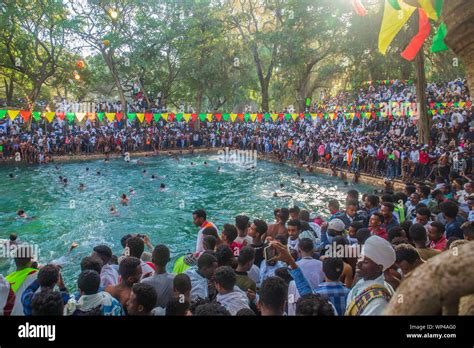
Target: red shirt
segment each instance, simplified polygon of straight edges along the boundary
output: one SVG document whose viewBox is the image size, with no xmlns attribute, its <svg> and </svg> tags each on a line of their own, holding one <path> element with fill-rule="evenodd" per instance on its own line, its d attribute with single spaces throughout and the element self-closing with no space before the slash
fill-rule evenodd
<svg viewBox="0 0 474 348">
<path fill-rule="evenodd" d="M 384 228 L 380 228 L 376 231 L 372 230 L 374 229 L 369 227 L 370 232 L 371 230 L 372 235 L 376 235 L 380 237 L 386 239 L 384 240 L 388 240 L 388 233 Z"/>
<path fill-rule="evenodd" d="M 444 235 L 436 242 L 432 241 L 429 246 L 429 247 L 433 249 L 442 251 L 446 249 L 447 244 L 447 240 L 445 236 Z"/>
<path fill-rule="evenodd" d="M 424 151 L 420 151 L 420 156 L 419 160 L 420 164 L 428 164 L 429 162 L 429 157 L 428 153 Z"/>
<path fill-rule="evenodd" d="M 234 256 L 238 256 L 240 253 L 240 251 L 243 247 L 243 245 L 234 241 L 234 242 L 231 243 L 230 247 L 234 255 Z"/>
</svg>

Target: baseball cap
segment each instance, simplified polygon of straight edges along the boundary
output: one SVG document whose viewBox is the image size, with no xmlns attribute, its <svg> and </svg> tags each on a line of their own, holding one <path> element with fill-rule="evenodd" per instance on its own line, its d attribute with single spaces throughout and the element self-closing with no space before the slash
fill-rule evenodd
<svg viewBox="0 0 474 348">
<path fill-rule="evenodd" d="M 332 220 L 328 223 L 328 230 L 334 230 L 339 232 L 344 231 L 345 227 L 345 225 L 343 221 L 337 218 Z"/>
</svg>

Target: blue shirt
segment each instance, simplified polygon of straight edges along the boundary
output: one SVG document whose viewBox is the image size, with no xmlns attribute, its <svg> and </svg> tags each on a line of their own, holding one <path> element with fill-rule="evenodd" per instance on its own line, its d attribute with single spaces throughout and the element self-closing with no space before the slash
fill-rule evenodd
<svg viewBox="0 0 474 348">
<path fill-rule="evenodd" d="M 464 239 L 464 235 L 462 230 L 460 227 L 461 225 L 456 219 L 451 222 L 446 224 L 445 228 L 446 238 L 448 239 L 451 237 L 457 237 L 461 239 Z"/>
<path fill-rule="evenodd" d="M 25 316 L 29 316 L 32 315 L 32 307 L 31 305 L 34 297 L 37 291 L 40 287 L 37 280 L 36 280 L 32 282 L 28 288 L 26 288 L 22 295 L 21 301 L 23 305 L 23 309 L 24 313 Z M 69 301 L 70 296 L 66 288 L 63 289 L 60 289 L 60 293 L 62 297 L 64 306 L 66 303 L 67 305 L 68 299 Z"/>
<path fill-rule="evenodd" d="M 315 294 L 320 294 L 331 302 L 334 306 L 339 316 L 343 316 L 345 312 L 346 308 L 347 301 L 347 297 L 350 291 L 349 289 L 345 287 L 343 283 L 339 281 L 334 282 L 324 282 L 319 285 L 320 286 L 313 290 Z"/>
<path fill-rule="evenodd" d="M 339 315 L 343 315 L 345 312 L 345 308 L 347 300 L 348 295 L 350 290 L 344 287 L 342 283 L 338 282 L 323 283 L 316 289 L 312 289 L 300 268 L 297 268 L 293 270 L 289 268 L 289 273 L 293 278 L 298 291 L 301 296 L 312 293 L 319 293 L 327 298 L 333 305 Z"/>
</svg>

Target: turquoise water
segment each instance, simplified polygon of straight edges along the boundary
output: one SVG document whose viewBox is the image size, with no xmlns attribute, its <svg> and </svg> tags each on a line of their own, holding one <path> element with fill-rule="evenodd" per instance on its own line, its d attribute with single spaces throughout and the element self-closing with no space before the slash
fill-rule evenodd
<svg viewBox="0 0 474 348">
<path fill-rule="evenodd" d="M 120 238 L 127 233 L 147 234 L 153 244 L 166 244 L 170 249 L 174 260 L 185 252 L 194 251 L 197 229 L 192 223 L 192 211 L 203 207 L 207 212 L 209 220 L 221 228 L 224 223 L 233 222 L 236 215 L 243 213 L 253 218 L 262 218 L 269 222 L 273 222 L 273 210 L 277 207 L 289 207 L 295 204 L 326 216 L 328 212 L 326 208 L 328 199 L 335 198 L 343 202 L 348 189 L 356 188 L 361 192 L 371 192 L 373 187 L 363 185 L 345 186 L 341 180 L 324 175 L 301 173 L 306 182 L 301 183 L 294 169 L 284 165 L 259 160 L 255 170 L 248 170 L 234 163 L 222 164 L 217 155 L 184 157 L 178 162 L 166 156 L 141 159 L 145 164 L 139 165 L 117 159 L 105 164 L 103 160 L 59 164 L 59 171 L 54 165 L 34 166 L 0 166 L 0 239 L 5 238 L 12 232 L 16 232 L 21 240 L 37 244 L 40 251 L 40 264 L 61 258 L 64 263 L 63 274 L 67 285 L 73 287 L 80 269 L 79 264 L 82 257 L 90 254 L 93 247 L 102 243 L 109 245 L 117 256 L 121 254 Z M 121 206 L 119 196 L 131 188 L 135 190 L 128 206 Z M 293 198 L 273 198 L 273 192 L 280 190 L 280 183 L 284 183 L 283 192 L 291 194 Z M 16 219 L 17 209 L 23 209 L 33 220 Z M 80 245 L 70 256 L 62 257 L 73 241 Z M 120 214 L 113 217 L 108 210 L 113 203 Z M 69 184 L 65 186 L 57 179 L 60 175 L 68 179 Z M 161 181 L 168 187 L 162 193 L 159 189 Z M 85 191 L 78 191 L 79 183 L 85 183 Z M 6 274 L 9 268 L 4 265 L 0 272 Z M 8 173 L 15 173 L 16 179 L 9 179 Z M 155 180 L 150 179 L 152 174 L 162 177 Z M 222 172 L 217 172 L 218 166 L 222 166 Z M 146 169 L 146 176 L 141 172 Z M 99 170 L 101 175 L 95 174 Z"/>
</svg>

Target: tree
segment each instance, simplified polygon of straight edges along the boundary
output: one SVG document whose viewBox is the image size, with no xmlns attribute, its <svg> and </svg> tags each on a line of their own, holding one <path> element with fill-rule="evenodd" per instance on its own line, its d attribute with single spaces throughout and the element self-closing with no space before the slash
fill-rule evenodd
<svg viewBox="0 0 474 348">
<path fill-rule="evenodd" d="M 100 53 L 106 64 L 112 77 L 122 105 L 122 110 L 127 111 L 127 101 L 125 95 L 124 83 L 119 73 L 119 66 L 124 63 L 122 56 L 127 49 L 129 44 L 133 39 L 133 28 L 134 18 L 139 1 L 130 0 L 126 0 L 107 2 L 94 0 L 90 0 L 86 3 L 79 4 L 74 1 L 69 1 L 69 5 L 73 12 L 75 25 L 74 27 L 76 36 L 86 45 L 75 48 L 81 50 L 86 47 Z"/>
<path fill-rule="evenodd" d="M 269 85 L 276 65 L 281 44 L 279 36 L 283 23 L 283 0 L 236 0 L 231 5 L 231 13 L 228 15 L 233 28 L 237 30 L 240 36 L 252 54 L 256 71 L 260 85 L 262 100 L 261 107 L 263 112 L 268 112 L 270 99 L 269 92 Z"/>
<path fill-rule="evenodd" d="M 60 1 L 49 0 L 29 1 L 20 0 L 16 1 L 6 1 L 0 9 L 0 55 L 8 58 L 0 60 L 0 68 L 5 69 L 2 73 L 6 85 L 7 99 L 12 97 L 14 83 L 18 80 L 16 72 L 26 76 L 30 83 L 30 87 L 25 92 L 29 105 L 33 107 L 46 81 L 57 73 L 65 47 L 65 39 L 69 25 L 66 9 Z"/>
</svg>

